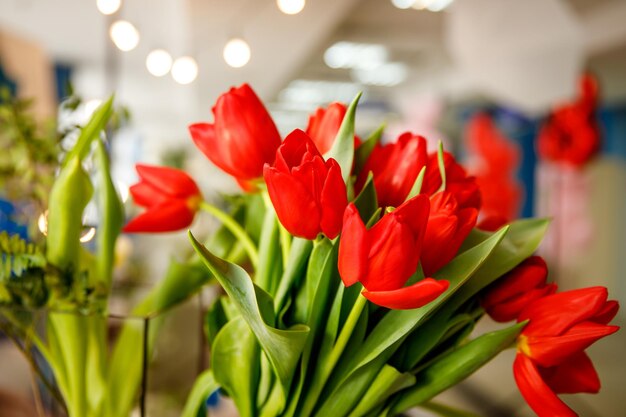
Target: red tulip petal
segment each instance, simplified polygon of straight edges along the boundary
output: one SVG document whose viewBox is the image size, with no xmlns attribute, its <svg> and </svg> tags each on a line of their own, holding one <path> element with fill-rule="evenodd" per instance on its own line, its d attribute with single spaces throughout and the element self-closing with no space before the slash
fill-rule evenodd
<svg viewBox="0 0 626 417">
<path fill-rule="evenodd" d="M 507 322 L 515 320 L 526 306 L 535 301 L 549 294 L 555 293 L 557 288 L 555 284 L 550 284 L 540 288 L 534 288 L 513 297 L 507 299 L 497 304 L 493 304 L 489 306 L 482 305 L 489 315 L 494 321 L 501 322 Z"/>
<path fill-rule="evenodd" d="M 269 195 L 281 224 L 293 235 L 309 239 L 315 239 L 319 232 L 320 214 L 319 208 L 307 189 L 299 182 L 290 175 L 280 172 L 276 169 L 266 165 L 264 175 L 265 181 L 267 185 Z"/>
<path fill-rule="evenodd" d="M 287 172 L 291 170 L 291 168 L 298 166 L 302 163 L 305 156 L 308 152 L 311 156 L 318 156 L 322 158 L 321 154 L 317 150 L 314 143 L 306 133 L 299 129 L 294 129 L 285 139 L 279 148 L 276 159 L 276 168 L 281 171 Z"/>
<path fill-rule="evenodd" d="M 136 169 L 141 179 L 148 183 L 154 188 L 174 197 L 183 198 L 187 198 L 199 195 L 200 192 L 194 180 L 182 170 L 166 167 L 162 167 L 137 164 Z"/>
<path fill-rule="evenodd" d="M 316 113 L 310 116 L 306 132 L 314 142 L 320 153 L 324 154 L 332 148 L 336 136 L 345 115 L 347 109 L 344 104 L 335 102 L 330 104 L 326 109 L 321 108 L 317 109 Z"/>
<path fill-rule="evenodd" d="M 205 123 L 198 123 L 189 125 L 188 129 L 195 144 L 200 150 L 212 163 L 225 172 L 237 178 L 241 178 L 245 175 L 233 161 L 229 155 L 224 143 L 220 142 L 216 136 L 214 124 Z"/>
<path fill-rule="evenodd" d="M 426 195 L 420 194 L 405 202 L 391 213 L 402 222 L 408 224 L 413 232 L 417 242 L 420 242 L 420 247 L 425 235 L 427 223 L 430 211 L 430 203 L 429 199 Z"/>
<path fill-rule="evenodd" d="M 160 205 L 152 207 L 132 220 L 124 227 L 123 231 L 128 233 L 149 232 L 147 233 L 177 231 L 186 228 L 193 222 L 195 212 L 190 209 L 185 201 L 179 200 L 172 200 Z"/>
<path fill-rule="evenodd" d="M 487 308 L 503 302 L 513 296 L 517 296 L 525 292 L 540 286 L 546 282 L 548 272 L 546 263 L 540 256 L 532 256 L 524 261 L 510 272 L 505 275 L 498 280 L 495 285 L 490 288 L 482 301 L 483 308 Z"/>
<path fill-rule="evenodd" d="M 528 404 L 539 417 L 577 417 L 579 416 L 562 401 L 557 396 L 543 380 L 538 370 L 531 359 L 522 354 L 518 353 L 514 362 L 513 370 L 516 383 L 522 395 Z"/>
<path fill-rule="evenodd" d="M 542 366 L 549 367 L 557 365 L 561 363 L 570 356 L 574 354 L 582 351 L 601 338 L 616 332 L 620 328 L 617 326 L 610 326 L 586 321 L 574 325 L 563 334 L 558 336 L 527 336 L 527 342 L 531 357 L 536 362 Z"/>
<path fill-rule="evenodd" d="M 370 291 L 384 291 L 395 290 L 403 287 L 410 276 L 416 271 L 419 260 L 418 244 L 415 240 L 413 232 L 408 225 L 401 222 L 392 213 L 387 215 L 368 232 L 371 245 L 369 252 L 368 272 L 366 276 L 361 279 L 362 284 Z M 391 220 L 385 222 L 386 218 Z"/>
<path fill-rule="evenodd" d="M 366 298 L 375 304 L 392 309 L 413 309 L 421 307 L 431 302 L 440 296 L 449 287 L 449 282 L 445 280 L 438 281 L 431 278 L 426 278 L 410 286 L 388 291 L 372 291 L 365 289 L 362 293 Z"/>
<path fill-rule="evenodd" d="M 322 216 L 320 224 L 322 230 L 326 236 L 333 240 L 339 234 L 342 224 L 343 213 L 348 203 L 345 184 L 341 175 L 341 169 L 335 160 L 331 158 L 326 163 L 328 170 L 327 177 L 322 190 L 320 204 L 322 211 Z"/>
<path fill-rule="evenodd" d="M 367 237 L 367 230 L 354 204 L 350 203 L 346 208 L 344 213 L 342 233 L 339 244 L 338 269 L 344 285 L 350 286 L 361 280 L 367 273 L 367 256 L 369 249 Z"/>
<path fill-rule="evenodd" d="M 581 393 L 597 393 L 600 389 L 600 380 L 591 360 L 587 354 L 581 352 L 572 356 L 558 366 L 551 368 L 541 368 L 539 369 L 547 385 L 557 394 L 566 393 L 570 394 Z"/>
<path fill-rule="evenodd" d="M 616 315 L 619 309 L 619 305 L 618 301 L 614 300 L 608 300 L 605 304 L 601 310 L 593 316 L 590 320 L 594 322 L 604 324 L 608 324 Z"/>
<path fill-rule="evenodd" d="M 444 265 L 454 256 L 450 244 L 457 230 L 458 224 L 458 220 L 457 216 L 435 215 L 431 214 L 426 227 L 426 232 L 424 238 L 424 244 L 421 253 L 421 261 L 423 270 L 426 275 L 431 275 Z"/>
<path fill-rule="evenodd" d="M 555 336 L 564 332 L 574 324 L 594 317 L 604 306 L 607 299 L 608 293 L 606 288 L 598 286 L 561 292 L 547 296 L 531 304 L 521 312 L 518 321 L 531 320 L 524 330 L 524 334 L 528 335 Z"/>
<path fill-rule="evenodd" d="M 139 206 L 148 207 L 160 204 L 172 198 L 168 196 L 148 183 L 144 181 L 133 185 L 129 189 L 129 190 L 134 202 Z"/>
</svg>

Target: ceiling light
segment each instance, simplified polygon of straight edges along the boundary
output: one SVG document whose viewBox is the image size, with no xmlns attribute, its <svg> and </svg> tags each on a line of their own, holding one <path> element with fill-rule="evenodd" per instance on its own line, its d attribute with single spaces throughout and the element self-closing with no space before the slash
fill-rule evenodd
<svg viewBox="0 0 626 417">
<path fill-rule="evenodd" d="M 184 56 L 176 59 L 173 64 L 171 69 L 171 73 L 174 80 L 178 83 L 184 85 L 188 84 L 194 81 L 198 74 L 198 67 L 196 62 L 193 58 L 188 56 Z"/>
<path fill-rule="evenodd" d="M 324 60 L 327 65 L 332 68 L 362 68 L 367 69 L 379 66 L 386 62 L 388 58 L 388 51 L 385 46 L 378 44 L 357 43 L 342 41 L 334 44 L 325 51 L 324 56 Z"/>
<path fill-rule="evenodd" d="M 234 38 L 229 41 L 224 48 L 223 53 L 224 59 L 228 65 L 235 68 L 239 68 L 245 66 L 249 62 L 251 55 L 250 47 L 243 39 Z"/>
<path fill-rule="evenodd" d="M 289 15 L 293 15 L 297 14 L 302 11 L 305 6 L 305 0 L 277 0 L 277 5 L 280 11 L 284 13 Z"/>
<path fill-rule="evenodd" d="M 111 25 L 110 32 L 110 36 L 115 45 L 122 51 L 131 51 L 138 45 L 140 36 L 138 31 L 130 22 L 122 20 L 118 20 Z"/>
<path fill-rule="evenodd" d="M 109 15 L 113 14 L 118 11 L 121 5 L 121 0 L 97 0 L 97 7 L 100 12 L 105 15 Z"/>
<path fill-rule="evenodd" d="M 407 9 L 411 7 L 416 0 L 391 0 L 392 4 L 396 7 L 400 9 Z"/>
<path fill-rule="evenodd" d="M 408 68 L 405 64 L 398 62 L 390 62 L 375 68 L 369 69 L 360 69 L 356 68 L 351 71 L 351 75 L 356 81 L 367 85 L 382 86 L 395 86 L 405 81 L 408 76 Z"/>
<path fill-rule="evenodd" d="M 149 72 L 156 77 L 160 77 L 166 75 L 170 70 L 172 66 L 172 58 L 170 54 L 166 51 L 162 49 L 156 49 L 149 53 L 146 59 L 146 66 Z"/>
</svg>

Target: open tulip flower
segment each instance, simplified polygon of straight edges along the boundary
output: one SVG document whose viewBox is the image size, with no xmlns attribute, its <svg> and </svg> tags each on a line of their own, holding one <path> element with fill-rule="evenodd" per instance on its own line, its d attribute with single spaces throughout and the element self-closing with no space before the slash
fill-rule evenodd
<svg viewBox="0 0 626 417">
<path fill-rule="evenodd" d="M 313 240 L 320 232 L 332 239 L 337 236 L 341 228 L 343 212 L 347 204 L 346 186 L 342 178 L 340 166 L 332 158 L 325 161 L 309 136 L 301 130 L 296 130 L 289 135 L 278 149 L 274 165 L 265 165 L 264 176 L 267 186 L 268 193 L 281 223 L 293 235 Z"/>
<path fill-rule="evenodd" d="M 130 221 L 124 228 L 125 232 L 133 233 L 140 232 L 165 232 L 181 230 L 191 225 L 202 200 L 202 196 L 194 180 L 183 171 L 166 167 L 151 166 L 138 164 L 136 169 L 140 178 L 140 182 L 130 187 L 130 192 L 136 204 L 146 208 L 146 211 Z"/>
<path fill-rule="evenodd" d="M 383 207 L 387 206 L 396 207 L 404 202 L 412 188 L 420 172 L 427 162 L 426 139 L 408 132 L 401 135 L 396 142 L 383 145 L 377 144 L 374 148 L 358 177 L 355 187 L 357 191 L 362 189 L 370 172 L 373 174 L 379 205 Z"/>
<path fill-rule="evenodd" d="M 474 177 L 467 175 L 466 171 L 456 160 L 453 155 L 445 151 L 443 153 L 443 162 L 445 169 L 445 176 L 446 182 L 445 189 L 453 194 L 460 208 L 471 207 L 480 209 L 481 205 L 481 191 L 478 186 Z M 439 190 L 442 185 L 442 181 L 437 152 L 429 154 L 421 192 L 429 195 L 433 195 Z"/>
<path fill-rule="evenodd" d="M 499 322 L 508 322 L 516 319 L 525 307 L 534 301 L 553 293 L 557 290 L 556 284 L 547 284 L 548 269 L 544 260 L 539 256 L 531 256 L 514 269 L 502 277 L 499 281 L 489 288 L 481 301 L 482 306 L 493 320 Z"/>
<path fill-rule="evenodd" d="M 429 216 L 424 239 L 425 243 L 421 253 L 421 261 L 424 272 L 428 277 L 437 271 L 451 260 L 457 253 L 463 242 L 476 224 L 478 212 L 474 207 L 461 208 L 453 194 L 448 191 L 443 191 L 434 195 L 431 199 Z"/>
<path fill-rule="evenodd" d="M 394 309 L 411 309 L 420 307 L 434 300 L 449 287 L 447 281 L 427 278 L 405 287 L 408 279 L 416 272 L 423 243 L 430 203 L 425 195 L 418 195 L 391 212 L 386 214 L 369 231 L 365 226 L 354 204 L 350 204 L 345 211 L 343 228 L 340 242 L 338 267 L 343 282 L 347 287 L 359 282 L 365 287 L 363 295 L 375 304 Z"/>
<path fill-rule="evenodd" d="M 215 120 L 213 124 L 207 123 L 198 123 L 188 126 L 191 136 L 197 147 L 218 167 L 238 180 L 245 190 L 249 186 L 248 181 L 261 177 L 263 173 L 263 167 L 265 163 L 273 163 L 277 147 L 281 144 L 281 137 L 271 117 L 263 104 L 248 84 L 244 84 L 237 88 L 233 88 L 219 97 L 213 109 Z"/>
<path fill-rule="evenodd" d="M 517 348 L 518 352 L 514 364 L 514 374 L 516 382 L 524 398 L 539 417 L 570 416 L 578 416 L 575 412 L 559 399 L 557 393 L 597 393 L 600 387 L 599 378 L 589 357 L 583 351 L 596 341 L 617 331 L 620 327 L 608 325 L 618 311 L 619 306 L 616 301 L 607 301 L 607 290 L 603 287 L 591 287 L 549 295 L 530 304 L 521 313 L 517 321 L 529 321 L 518 340 Z"/>
</svg>

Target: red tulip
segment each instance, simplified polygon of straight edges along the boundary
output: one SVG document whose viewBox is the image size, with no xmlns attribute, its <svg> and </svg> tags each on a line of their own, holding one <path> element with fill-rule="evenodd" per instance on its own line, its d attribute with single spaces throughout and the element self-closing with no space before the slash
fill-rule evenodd
<svg viewBox="0 0 626 417">
<path fill-rule="evenodd" d="M 214 124 L 204 123 L 193 124 L 189 126 L 190 133 L 197 147 L 219 168 L 241 181 L 245 181 L 261 177 L 265 163 L 272 163 L 281 141 L 280 135 L 271 117 L 259 99 L 249 85 L 244 84 L 240 87 L 234 88 L 219 97 L 213 109 L 215 120 Z"/>
<path fill-rule="evenodd" d="M 375 186 L 380 207 L 388 206 L 397 207 L 404 202 L 412 188 L 420 171 L 427 163 L 426 142 L 424 138 L 407 132 L 401 135 L 396 142 L 383 145 L 377 144 L 359 175 L 355 187 L 358 193 L 365 184 L 369 172 L 373 173 Z"/>
<path fill-rule="evenodd" d="M 136 168 L 141 181 L 130 187 L 130 192 L 136 204 L 148 209 L 129 222 L 124 228 L 124 232 L 164 232 L 180 230 L 189 226 L 192 222 L 202 200 L 202 196 L 194 180 L 184 172 L 173 168 L 142 165 L 137 165 Z"/>
<path fill-rule="evenodd" d="M 310 115 L 306 132 L 312 139 L 320 153 L 325 154 L 332 148 L 335 138 L 345 115 L 347 108 L 344 104 L 336 102 L 330 104 L 326 109 L 322 108 L 318 108 L 314 114 Z"/>
<path fill-rule="evenodd" d="M 341 229 L 343 212 L 347 204 L 346 187 L 341 175 L 341 170 L 337 162 L 332 158 L 325 161 L 313 142 L 306 133 L 300 130 L 294 130 L 285 140 L 278 149 L 274 165 L 265 164 L 264 175 L 269 195 L 281 223 L 292 235 L 314 240 L 321 231 L 331 239 L 336 237 Z"/>
<path fill-rule="evenodd" d="M 406 282 L 417 270 L 429 209 L 429 198 L 421 194 L 407 201 L 390 213 L 385 214 L 371 229 L 367 230 L 355 206 L 351 203 L 345 210 L 342 233 L 340 242 L 338 266 L 341 278 L 347 287 L 359 282 L 365 287 L 363 295 L 373 303 L 392 309 L 411 309 L 420 307 L 434 300 L 448 288 L 448 281 L 427 278 L 405 287 Z"/>
<path fill-rule="evenodd" d="M 444 191 L 436 194 L 431 198 L 430 211 L 424 239 L 424 246 L 421 253 L 422 267 L 426 276 L 432 275 L 451 260 L 457 253 L 461 245 L 477 222 L 477 210 L 471 207 L 463 208 L 458 204 L 454 195 L 449 191 Z"/>
<path fill-rule="evenodd" d="M 468 176 L 465 170 L 455 159 L 450 153 L 444 151 L 443 155 L 446 178 L 446 190 L 452 193 L 461 208 L 472 207 L 479 210 L 481 206 L 481 193 L 474 177 Z M 441 186 L 442 182 L 437 153 L 433 153 L 428 156 L 428 161 L 421 192 L 430 195 L 435 194 Z"/>
<path fill-rule="evenodd" d="M 616 314 L 619 307 L 617 301 L 607 301 L 607 290 L 603 287 L 593 287 L 549 295 L 530 304 L 521 313 L 518 321 L 528 320 L 529 322 L 518 339 L 518 351 L 514 364 L 514 376 L 521 393 L 529 405 L 539 417 L 568 416 L 578 415 L 557 397 L 558 393 L 598 392 L 600 385 L 599 379 L 591 361 L 583 351 L 596 341 L 617 331 L 620 327 L 607 325 Z"/>
<path fill-rule="evenodd" d="M 553 111 L 540 131 L 537 141 L 537 149 L 540 156 L 545 159 L 557 162 L 562 162 L 579 167 L 588 162 L 600 149 L 600 129 L 594 113 L 597 99 L 597 84 L 591 76 L 587 75 L 582 77 L 579 83 L 579 98 L 571 103 L 560 106 Z"/>
<path fill-rule="evenodd" d="M 516 319 L 524 308 L 531 303 L 556 291 L 556 284 L 546 284 L 548 270 L 545 261 L 540 256 L 531 256 L 511 271 L 502 277 L 492 286 L 488 289 L 481 303 L 483 307 L 492 319 L 498 322 L 508 322 Z"/>
</svg>

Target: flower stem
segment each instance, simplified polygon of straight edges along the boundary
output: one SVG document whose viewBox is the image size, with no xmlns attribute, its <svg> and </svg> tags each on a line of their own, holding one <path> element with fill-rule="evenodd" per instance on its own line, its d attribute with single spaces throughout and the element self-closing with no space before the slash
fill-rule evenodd
<svg viewBox="0 0 626 417">
<path fill-rule="evenodd" d="M 367 303 L 367 299 L 363 296 L 359 294 L 339 335 L 326 363 L 327 378 L 341 356 L 358 322 L 362 312 Z"/>
<path fill-rule="evenodd" d="M 252 264 L 256 268 L 258 261 L 258 252 L 255 245 L 248 234 L 239 223 L 238 223 L 229 215 L 215 206 L 204 201 L 200 203 L 200 208 L 220 220 L 225 227 L 241 242 L 245 249 Z"/>
</svg>

